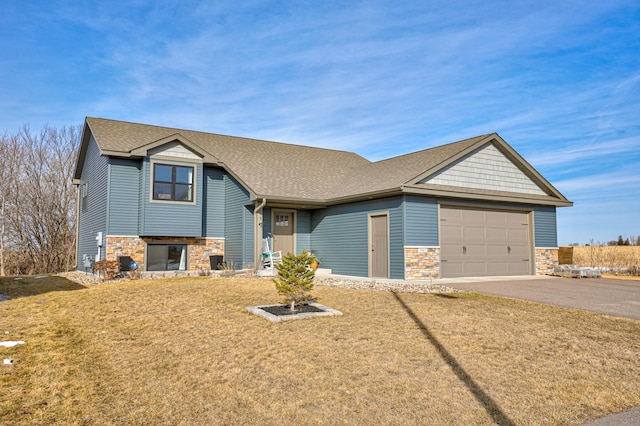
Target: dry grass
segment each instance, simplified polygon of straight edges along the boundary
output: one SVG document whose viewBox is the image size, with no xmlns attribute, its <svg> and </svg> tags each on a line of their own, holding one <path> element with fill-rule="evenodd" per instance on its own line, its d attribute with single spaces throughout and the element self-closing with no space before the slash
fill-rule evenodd
<svg viewBox="0 0 640 426">
<path fill-rule="evenodd" d="M 612 270 L 615 275 L 616 272 L 620 273 L 624 270 L 638 270 L 640 267 L 640 246 L 610 246 L 595 245 L 591 246 L 580 246 L 572 247 L 573 253 L 573 263 L 582 266 L 607 268 Z"/>
<path fill-rule="evenodd" d="M 344 316 L 272 323 L 248 313 L 244 307 L 277 301 L 274 285 L 269 280 L 195 278 L 112 283 L 71 291 L 48 291 L 45 280 L 23 279 L 22 297 L 0 303 L 0 332 L 11 331 L 3 340 L 25 340 L 28 344 L 0 350 L 14 359 L 16 366 L 0 366 L 0 424 L 368 424 L 579 424 L 590 418 L 640 405 L 640 322 L 471 293 L 437 295 L 376 292 L 317 287 L 314 291 L 320 302 L 343 311 Z M 0 295 L 17 292 L 12 281 L 0 280 Z"/>
</svg>

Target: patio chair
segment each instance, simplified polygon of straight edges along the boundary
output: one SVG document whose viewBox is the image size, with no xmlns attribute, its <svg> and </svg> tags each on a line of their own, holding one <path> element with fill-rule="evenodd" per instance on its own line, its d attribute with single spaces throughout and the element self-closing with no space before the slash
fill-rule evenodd
<svg viewBox="0 0 640 426">
<path fill-rule="evenodd" d="M 282 262 L 282 255 L 281 251 L 272 251 L 272 237 L 268 237 L 263 239 L 262 250 L 262 255 L 263 257 L 262 261 L 262 265 L 263 269 L 274 269 L 275 265 Z"/>
</svg>

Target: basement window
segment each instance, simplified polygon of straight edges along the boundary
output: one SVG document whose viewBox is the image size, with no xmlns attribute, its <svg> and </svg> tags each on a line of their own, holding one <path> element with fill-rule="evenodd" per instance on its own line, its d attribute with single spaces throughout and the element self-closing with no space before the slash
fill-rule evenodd
<svg viewBox="0 0 640 426">
<path fill-rule="evenodd" d="M 187 269 L 188 261 L 187 244 L 148 244 L 147 249 L 146 269 L 149 271 L 170 271 L 185 270 Z"/>
</svg>

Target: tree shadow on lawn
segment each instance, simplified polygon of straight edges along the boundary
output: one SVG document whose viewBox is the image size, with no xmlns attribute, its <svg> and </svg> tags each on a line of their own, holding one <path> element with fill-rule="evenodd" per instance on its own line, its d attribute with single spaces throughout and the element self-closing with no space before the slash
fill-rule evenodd
<svg viewBox="0 0 640 426">
<path fill-rule="evenodd" d="M 0 277 L 0 302 L 4 300 L 37 295 L 58 291 L 73 291 L 87 288 L 87 287 L 59 276 L 47 275 L 40 275 L 36 276 L 8 277 Z"/>
<path fill-rule="evenodd" d="M 498 405 L 473 379 L 447 350 L 430 331 L 407 304 L 406 305 L 397 293 L 393 292 L 393 295 L 410 317 L 416 324 L 427 339 L 436 349 L 442 358 L 456 375 L 465 385 L 497 425 L 516 425 L 513 421 L 507 417 Z"/>
</svg>

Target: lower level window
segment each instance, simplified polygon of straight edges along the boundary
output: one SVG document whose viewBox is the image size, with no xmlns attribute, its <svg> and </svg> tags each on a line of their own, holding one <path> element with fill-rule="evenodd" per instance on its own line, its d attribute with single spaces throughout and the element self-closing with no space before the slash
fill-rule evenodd
<svg viewBox="0 0 640 426">
<path fill-rule="evenodd" d="M 187 257 L 187 244 L 149 244 L 147 247 L 147 271 L 161 271 L 186 270 L 188 262 Z"/>
</svg>

